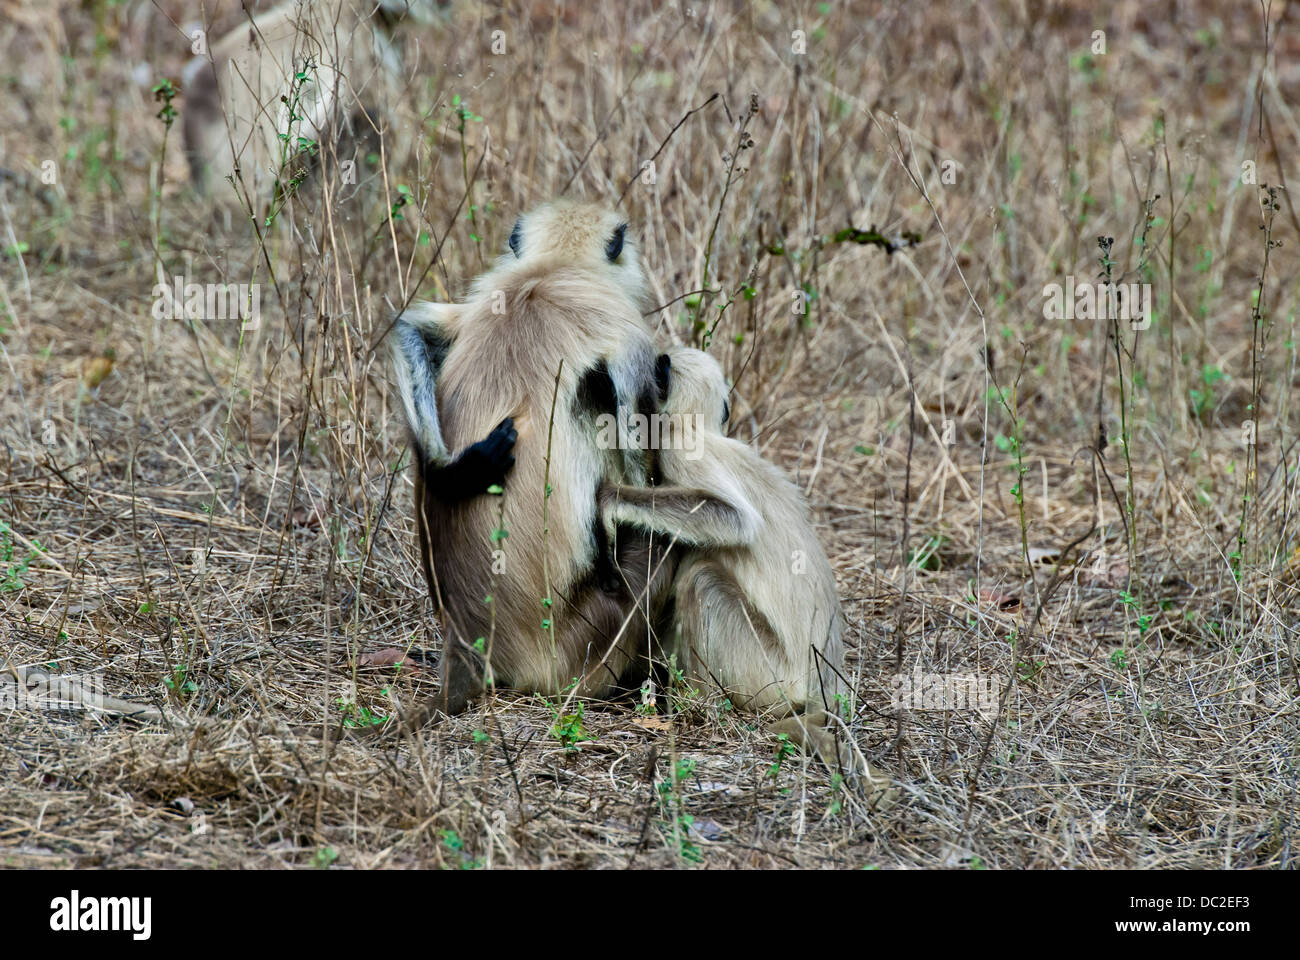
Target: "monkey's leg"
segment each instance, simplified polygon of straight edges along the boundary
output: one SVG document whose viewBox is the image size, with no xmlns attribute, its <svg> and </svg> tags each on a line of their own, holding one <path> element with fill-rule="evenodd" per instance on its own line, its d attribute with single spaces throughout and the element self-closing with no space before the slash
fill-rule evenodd
<svg viewBox="0 0 1300 960">
<path fill-rule="evenodd" d="M 454 541 L 455 518 L 463 515 L 462 509 L 447 501 L 447 489 L 434 490 L 438 472 L 419 464 L 416 479 L 416 520 L 418 553 L 426 584 L 442 625 L 443 649 L 440 665 L 441 687 L 438 696 L 403 718 L 403 726 L 408 729 L 420 728 L 437 710 L 449 716 L 462 712 L 473 698 L 484 689 L 484 665 L 481 655 L 466 639 L 487 635 L 487 625 L 482 622 L 481 611 L 469 610 L 457 605 L 457 598 L 463 599 L 467 589 L 476 597 L 481 594 L 465 582 L 448 597 L 441 590 L 443 578 L 454 575 L 461 566 L 482 561 L 483 557 L 472 560 L 464 554 L 435 558 L 433 544 Z M 514 432 L 508 419 L 488 439 L 470 449 L 482 448 L 500 440 L 499 449 L 508 451 Z"/>
<path fill-rule="evenodd" d="M 867 803 L 878 811 L 894 806 L 899 796 L 898 787 L 888 775 L 870 765 L 851 742 L 838 740 L 834 734 L 835 718 L 823 709 L 818 710 L 798 713 L 769 722 L 766 726 L 767 731 L 778 736 L 783 735 L 807 753 L 815 754 L 829 770 L 842 772 L 862 785 Z"/>
<path fill-rule="evenodd" d="M 209 168 L 222 148 L 229 150 L 228 144 L 223 144 L 222 139 L 226 134 L 220 95 L 216 78 L 216 69 L 212 64 L 204 63 L 197 67 L 187 67 L 184 77 L 185 97 L 189 107 L 181 116 L 186 158 L 190 169 L 192 182 L 197 192 L 206 195 L 210 186 Z"/>
<path fill-rule="evenodd" d="M 593 523 L 593 533 L 596 546 L 594 576 L 597 584 L 601 590 L 610 595 L 617 595 L 622 587 L 622 581 L 614 555 L 610 534 L 598 512 Z M 636 534 L 629 530 L 627 535 L 630 539 Z"/>
<path fill-rule="evenodd" d="M 650 653 L 657 636 L 661 614 L 671 595 L 677 560 L 677 551 L 671 550 L 667 539 L 634 535 L 624 537 L 617 546 L 614 559 L 621 588 L 615 593 L 605 592 L 593 582 L 588 584 L 568 614 L 569 622 L 578 627 L 570 644 L 574 659 L 560 679 L 581 673 L 580 695 L 601 696 L 618 687 L 637 667 L 637 660 L 644 661 L 641 671 L 648 674 Z"/>
<path fill-rule="evenodd" d="M 446 639 L 441 665 L 441 690 L 435 702 L 438 709 L 448 716 L 454 716 L 464 711 L 471 700 L 484 691 L 484 663 L 473 648 L 449 634 Z"/>
<path fill-rule="evenodd" d="M 791 661 L 781 638 L 767 617 L 751 605 L 730 570 L 716 560 L 696 555 L 683 564 L 676 581 L 676 624 L 680 631 L 679 662 L 702 678 L 714 681 L 738 706 L 756 710 L 776 706 L 795 698 L 802 707 L 801 673 Z"/>
<path fill-rule="evenodd" d="M 424 703 L 402 712 L 399 727 L 408 732 L 414 732 L 425 726 L 438 712 L 450 718 L 463 712 L 472 700 L 484 691 L 484 662 L 472 648 L 455 638 L 449 630 L 445 630 L 444 649 L 439 666 L 441 685 L 437 695 Z"/>
<path fill-rule="evenodd" d="M 709 558 L 694 558 L 684 565 L 676 581 L 676 616 L 681 635 L 681 661 L 685 668 L 714 680 L 742 707 L 769 712 L 765 729 L 778 736 L 784 734 L 805 752 L 816 755 L 830 770 L 861 774 L 871 802 L 881 807 L 897 797 L 890 780 L 859 759 L 853 744 L 838 742 L 834 732 L 834 720 L 823 709 L 805 710 L 813 700 L 805 688 L 807 671 L 792 657 L 771 622 L 749 602 L 727 567 Z"/>
</svg>

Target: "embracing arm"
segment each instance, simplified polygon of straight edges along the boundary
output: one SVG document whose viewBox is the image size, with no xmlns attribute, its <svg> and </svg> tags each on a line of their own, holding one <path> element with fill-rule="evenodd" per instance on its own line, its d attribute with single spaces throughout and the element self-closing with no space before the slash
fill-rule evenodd
<svg viewBox="0 0 1300 960">
<path fill-rule="evenodd" d="M 436 386 L 441 367 L 453 342 L 452 328 L 461 306 L 420 301 L 413 304 L 398 317 L 389 338 L 394 370 L 426 489 L 443 502 L 456 503 L 484 493 L 489 486 L 501 483 L 515 461 L 513 449 L 517 436 L 512 419 L 507 418 L 486 437 L 468 447 L 453 459 L 441 433 L 436 400 Z"/>
<path fill-rule="evenodd" d="M 677 537 L 684 544 L 706 547 L 745 546 L 753 541 L 762 522 L 759 512 L 739 489 L 733 488 L 723 492 L 712 492 L 699 487 L 677 486 L 642 487 L 622 485 L 604 485 L 598 493 L 598 505 L 607 530 L 621 524 Z"/>
</svg>

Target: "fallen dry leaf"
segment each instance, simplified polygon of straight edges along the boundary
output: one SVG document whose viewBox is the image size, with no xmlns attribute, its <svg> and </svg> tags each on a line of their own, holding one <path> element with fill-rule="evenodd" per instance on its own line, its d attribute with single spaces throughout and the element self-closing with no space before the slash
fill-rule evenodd
<svg viewBox="0 0 1300 960">
<path fill-rule="evenodd" d="M 1060 555 L 1060 550 L 1053 547 L 1046 548 L 1040 547 L 1031 547 L 1028 551 L 1028 556 L 1030 564 L 1034 566 L 1053 566 L 1058 562 Z"/>
<path fill-rule="evenodd" d="M 385 648 L 380 650 L 363 653 L 359 658 L 359 665 L 367 667 L 379 667 L 399 665 L 405 669 L 414 672 L 419 671 L 419 664 L 407 657 L 405 651 L 397 648 Z"/>
<path fill-rule="evenodd" d="M 670 720 L 659 717 L 633 717 L 634 724 L 648 730 L 653 730 L 662 731 L 671 729 L 672 724 Z"/>
<path fill-rule="evenodd" d="M 1020 606 L 1020 598 L 991 588 L 984 588 L 979 591 L 979 599 L 985 603 L 995 606 L 998 610 L 1005 611 L 1014 610 Z"/>
<path fill-rule="evenodd" d="M 1092 562 L 1087 562 L 1079 566 L 1080 575 L 1079 579 L 1080 583 L 1087 586 L 1118 588 L 1126 586 L 1129 580 L 1129 565 L 1126 557 L 1110 560 L 1102 557 Z"/>
<path fill-rule="evenodd" d="M 304 507 L 299 507 L 294 509 L 291 516 L 292 523 L 296 526 L 319 526 L 322 521 L 320 514 L 315 508 L 309 510 Z"/>
<path fill-rule="evenodd" d="M 112 348 L 104 351 L 101 356 L 87 359 L 83 365 L 82 376 L 87 389 L 95 389 L 112 372 L 116 356 Z"/>
<path fill-rule="evenodd" d="M 688 829 L 693 837 L 709 841 L 715 841 L 721 839 L 725 831 L 717 822 L 705 819 L 703 820 L 697 819 L 692 821 Z"/>
</svg>

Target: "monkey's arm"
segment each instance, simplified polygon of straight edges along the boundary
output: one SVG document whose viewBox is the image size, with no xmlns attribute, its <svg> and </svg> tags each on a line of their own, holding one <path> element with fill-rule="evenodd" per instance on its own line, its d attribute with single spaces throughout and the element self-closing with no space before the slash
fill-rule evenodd
<svg viewBox="0 0 1300 960">
<path fill-rule="evenodd" d="M 598 506 L 607 531 L 611 532 L 616 524 L 623 523 L 645 530 L 675 536 L 684 544 L 709 547 L 744 546 L 753 541 L 762 522 L 760 514 L 741 491 L 714 492 L 697 487 L 675 486 L 643 487 L 607 484 L 598 491 Z"/>
<path fill-rule="evenodd" d="M 418 452 L 423 462 L 438 467 L 444 467 L 451 459 L 440 429 L 435 390 L 441 367 L 454 341 L 451 325 L 459 309 L 457 305 L 420 302 L 413 304 L 397 318 L 389 338 L 390 349 L 399 392 Z"/>
<path fill-rule="evenodd" d="M 426 488 L 443 502 L 456 503 L 481 494 L 491 485 L 501 483 L 514 462 L 513 449 L 517 436 L 512 420 L 507 418 L 486 437 L 470 446 L 453 460 L 442 435 L 437 411 L 436 386 L 441 367 L 454 340 L 454 325 L 461 308 L 455 304 L 420 302 L 412 305 L 397 318 L 390 336 L 390 347 L 399 390 L 423 473 Z"/>
<path fill-rule="evenodd" d="M 513 450 L 517 435 L 512 418 L 506 418 L 487 437 L 468 447 L 453 461 L 439 468 L 426 462 L 423 475 L 425 487 L 442 501 L 448 503 L 462 502 L 484 493 L 491 485 L 500 485 L 515 462 Z"/>
</svg>

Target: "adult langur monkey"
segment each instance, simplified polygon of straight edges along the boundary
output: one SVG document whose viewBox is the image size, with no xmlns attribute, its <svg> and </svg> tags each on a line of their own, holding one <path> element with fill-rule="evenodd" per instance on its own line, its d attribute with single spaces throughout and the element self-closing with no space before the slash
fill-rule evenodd
<svg viewBox="0 0 1300 960">
<path fill-rule="evenodd" d="M 614 212 L 589 204 L 562 200 L 523 215 L 509 238 L 510 251 L 473 284 L 465 303 L 415 303 L 398 318 L 390 340 L 396 377 L 415 447 L 417 525 L 420 559 L 443 626 L 442 685 L 436 708 L 453 715 L 491 683 L 550 695 L 571 687 L 584 697 L 606 694 L 648 655 L 650 626 L 671 585 L 672 560 L 645 537 L 627 535 L 612 556 L 618 575 L 605 564 L 604 528 L 596 513 L 596 491 L 602 483 L 644 485 L 653 474 L 649 456 L 624 430 L 617 443 L 602 444 L 597 418 L 629 409 L 653 414 L 667 369 L 658 364 L 649 323 L 644 319 L 645 281 L 626 223 Z M 505 482 L 504 499 L 480 495 L 486 475 L 505 467 L 512 439 L 515 463 Z M 468 461 L 451 453 L 487 434 Z"/>
<path fill-rule="evenodd" d="M 842 616 L 832 567 L 810 523 L 807 502 L 783 472 L 749 446 L 724 434 L 729 412 L 727 383 L 716 360 L 699 350 L 676 346 L 668 352 L 672 378 L 659 412 L 658 466 L 664 486 L 607 485 L 598 492 L 602 516 L 612 536 L 616 525 L 673 536 L 692 546 L 679 563 L 674 584 L 673 625 L 661 639 L 664 654 L 674 653 L 687 676 L 720 685 L 738 707 L 763 713 L 774 720 L 768 728 L 817 751 L 830 766 L 854 758 L 837 756 L 834 737 L 828 728 L 844 710 Z M 860 767 L 881 791 L 888 784 L 863 763 Z"/>
</svg>

